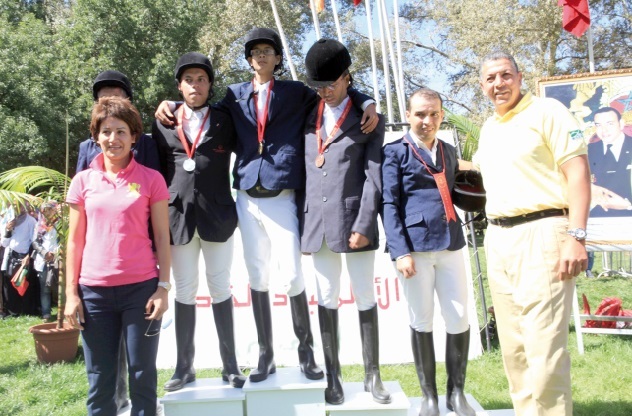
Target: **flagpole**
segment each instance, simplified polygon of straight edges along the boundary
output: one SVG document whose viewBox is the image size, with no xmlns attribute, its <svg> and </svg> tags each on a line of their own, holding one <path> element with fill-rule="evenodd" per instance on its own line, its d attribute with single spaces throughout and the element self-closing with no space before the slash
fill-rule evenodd
<svg viewBox="0 0 632 416">
<path fill-rule="evenodd" d="M 371 58 L 372 66 L 372 79 L 374 94 L 374 98 L 376 102 L 376 109 L 378 113 L 381 112 L 381 103 L 377 78 L 377 68 L 375 48 L 374 40 L 374 36 L 372 26 L 372 20 L 371 11 L 370 0 L 365 0 L 365 4 L 367 20 L 368 33 L 370 45 Z"/>
<path fill-rule="evenodd" d="M 587 33 L 588 48 L 589 62 L 589 69 L 590 73 L 594 73 L 595 71 L 594 59 L 593 48 L 593 43 L 592 30 L 590 26 L 589 27 Z"/>
<path fill-rule="evenodd" d="M 396 98 L 397 98 L 400 116 L 400 121 L 404 121 L 405 116 L 403 104 L 402 93 L 402 85 L 400 85 L 399 76 L 399 72 L 395 57 L 393 45 L 390 28 L 388 24 L 388 17 L 386 7 L 384 0 L 379 0 L 381 3 L 381 12 L 383 15 L 383 19 L 385 23 L 384 27 L 386 36 L 386 41 L 388 46 L 389 56 L 393 73 L 393 79 L 395 84 Z"/>
<path fill-rule="evenodd" d="M 319 25 L 318 12 L 316 8 L 315 0 L 310 0 L 310 8 L 311 8 L 314 25 L 315 30 L 317 39 L 320 39 L 321 37 L 320 29 Z"/>
<path fill-rule="evenodd" d="M 342 33 L 341 30 L 336 3 L 336 1 L 335 0 L 331 0 L 332 8 L 337 34 L 339 42 L 343 43 Z"/>
<path fill-rule="evenodd" d="M 381 38 L 382 60 L 385 88 L 385 93 L 387 105 L 387 115 L 390 124 L 394 123 L 393 114 L 392 104 L 391 87 L 389 70 L 388 63 L 386 40 L 385 32 L 384 28 L 385 24 L 383 21 L 383 15 L 381 11 L 382 4 L 381 0 L 377 0 L 377 12 Z"/>
<path fill-rule="evenodd" d="M 277 28 L 281 38 L 284 50 L 286 55 L 286 59 L 292 75 L 292 79 L 296 81 L 298 79 L 294 65 L 292 59 L 288 43 L 287 42 L 281 23 L 276 7 L 274 0 L 270 0 L 271 5 Z"/>
</svg>

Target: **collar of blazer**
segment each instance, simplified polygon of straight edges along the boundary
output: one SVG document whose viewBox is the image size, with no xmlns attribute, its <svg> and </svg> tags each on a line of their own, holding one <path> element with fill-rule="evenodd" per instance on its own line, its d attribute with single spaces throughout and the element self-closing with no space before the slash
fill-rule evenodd
<svg viewBox="0 0 632 416">
<path fill-rule="evenodd" d="M 242 83 L 239 90 L 239 95 L 236 101 L 238 102 L 242 111 L 253 126 L 257 126 L 254 104 L 253 100 L 257 98 L 251 81 Z M 268 112 L 268 121 L 272 120 L 275 114 L 274 109 L 274 102 L 278 92 L 280 90 L 284 87 L 284 83 L 275 79 L 273 90 L 271 92 L 270 102 Z"/>
<path fill-rule="evenodd" d="M 423 168 L 423 164 L 418 160 L 414 154 L 414 150 L 408 147 L 415 146 L 417 153 L 419 154 L 429 167 L 439 172 L 443 169 L 440 158 L 441 153 L 441 149 L 437 148 L 437 163 L 435 164 L 432 160 L 431 156 L 428 154 L 427 150 L 419 148 L 414 138 L 408 133 L 404 136 L 408 141 L 402 139 L 402 143 L 406 148 L 410 158 L 411 158 Z M 441 141 L 437 137 L 435 140 Z M 445 149 L 442 150 L 445 152 Z"/>
</svg>

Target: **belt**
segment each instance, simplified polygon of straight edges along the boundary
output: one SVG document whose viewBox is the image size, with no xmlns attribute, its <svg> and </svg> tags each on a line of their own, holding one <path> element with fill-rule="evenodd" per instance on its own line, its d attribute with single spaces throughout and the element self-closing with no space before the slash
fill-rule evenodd
<svg viewBox="0 0 632 416">
<path fill-rule="evenodd" d="M 256 185 L 245 191 L 249 196 L 255 198 L 269 198 L 278 196 L 283 190 L 270 190 L 262 186 L 258 180 Z"/>
<path fill-rule="evenodd" d="M 10 256 L 13 258 L 21 260 L 29 254 L 28 252 L 23 254 L 13 250 L 10 252 Z"/>
<path fill-rule="evenodd" d="M 494 225 L 508 228 L 525 223 L 544 218 L 552 217 L 557 216 L 564 216 L 568 214 L 568 209 L 548 209 L 539 211 L 521 215 L 512 217 L 501 217 L 492 219 L 488 219 L 488 222 Z"/>
</svg>

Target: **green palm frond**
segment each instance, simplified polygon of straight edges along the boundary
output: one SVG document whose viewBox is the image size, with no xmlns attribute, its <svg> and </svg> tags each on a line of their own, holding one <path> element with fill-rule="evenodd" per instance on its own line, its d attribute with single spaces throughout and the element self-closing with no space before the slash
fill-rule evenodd
<svg viewBox="0 0 632 416">
<path fill-rule="evenodd" d="M 0 174 L 0 189 L 29 193 L 46 188 L 54 193 L 63 194 L 64 186 L 71 180 L 63 174 L 55 170 L 39 166 L 26 166 L 12 169 L 4 172 Z"/>
<path fill-rule="evenodd" d="M 468 118 L 464 116 L 455 114 L 446 110 L 446 121 L 455 127 L 460 134 L 464 137 L 463 146 L 463 160 L 471 160 L 472 156 L 476 151 L 480 135 L 480 128 Z"/>
</svg>

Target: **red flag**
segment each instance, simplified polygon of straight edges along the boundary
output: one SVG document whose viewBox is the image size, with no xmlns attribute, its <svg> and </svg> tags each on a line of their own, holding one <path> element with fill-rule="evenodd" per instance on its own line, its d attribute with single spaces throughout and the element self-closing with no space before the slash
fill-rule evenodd
<svg viewBox="0 0 632 416">
<path fill-rule="evenodd" d="M 353 0 L 354 4 L 354 6 L 359 6 L 357 5 L 361 4 L 362 0 Z"/>
<path fill-rule="evenodd" d="M 577 37 L 581 37 L 588 29 L 590 25 L 590 16 L 588 0 L 558 0 L 558 6 L 563 6 L 563 28 Z"/>
</svg>

